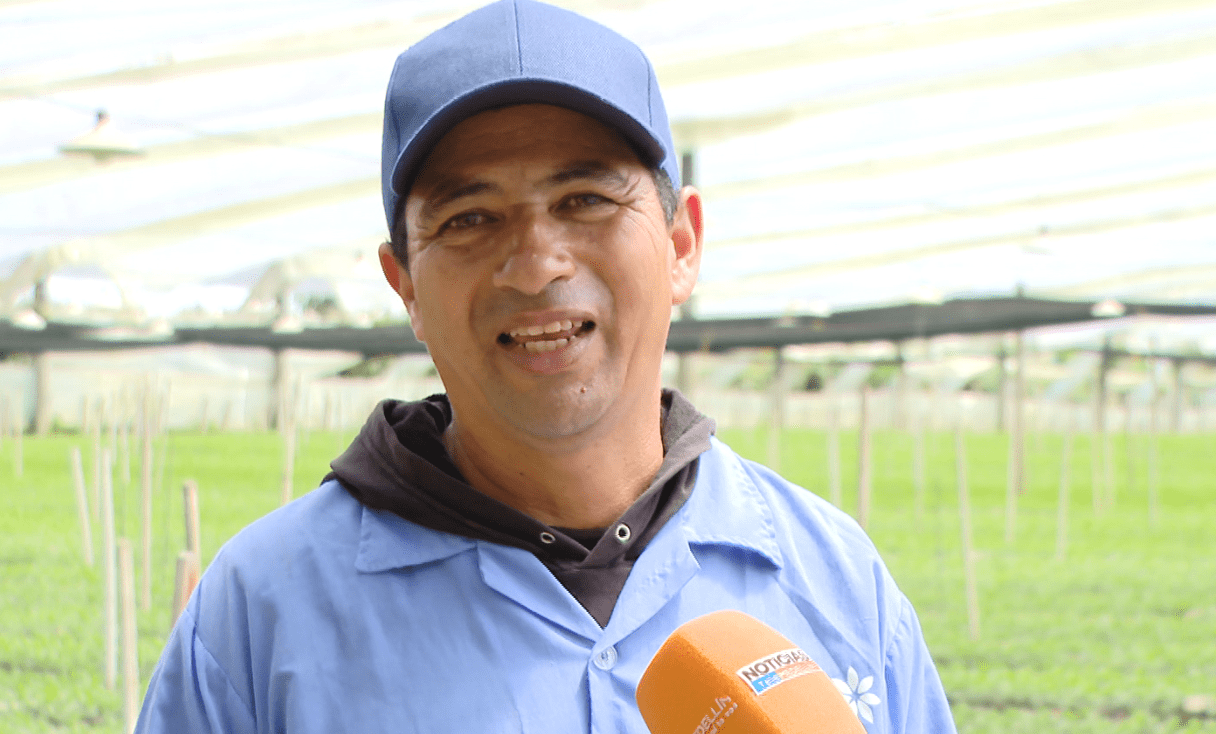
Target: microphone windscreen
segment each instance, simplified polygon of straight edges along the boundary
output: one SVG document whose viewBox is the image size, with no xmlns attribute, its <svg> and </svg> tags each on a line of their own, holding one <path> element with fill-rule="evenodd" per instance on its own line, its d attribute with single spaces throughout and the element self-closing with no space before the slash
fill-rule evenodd
<svg viewBox="0 0 1216 734">
<path fill-rule="evenodd" d="M 662 645 L 639 680 L 636 695 L 640 711 L 652 734 L 865 734 L 865 730 L 829 677 L 808 655 L 780 633 L 751 616 L 737 611 L 717 611 L 692 620 L 679 627 Z"/>
</svg>

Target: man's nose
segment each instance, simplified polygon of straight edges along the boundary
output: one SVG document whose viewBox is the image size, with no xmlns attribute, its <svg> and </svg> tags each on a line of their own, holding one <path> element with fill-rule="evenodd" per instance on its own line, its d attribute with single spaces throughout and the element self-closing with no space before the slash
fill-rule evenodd
<svg viewBox="0 0 1216 734">
<path fill-rule="evenodd" d="M 494 277 L 495 286 L 502 288 L 510 288 L 526 295 L 537 295 L 553 282 L 573 276 L 576 265 L 570 251 L 570 244 L 562 226 L 546 213 L 522 215 L 509 248 Z"/>
</svg>

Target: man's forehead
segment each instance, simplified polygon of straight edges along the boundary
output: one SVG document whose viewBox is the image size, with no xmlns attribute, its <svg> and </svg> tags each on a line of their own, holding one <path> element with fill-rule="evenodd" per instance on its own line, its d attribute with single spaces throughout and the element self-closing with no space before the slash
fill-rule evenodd
<svg viewBox="0 0 1216 734">
<path fill-rule="evenodd" d="M 581 178 L 621 178 L 622 163 L 645 167 L 637 153 L 622 135 L 600 121 L 578 112 L 547 104 L 526 104 L 494 109 L 467 118 L 451 128 L 429 153 L 410 192 L 410 196 L 420 193 L 432 198 L 436 193 L 469 185 L 501 168 L 516 169 L 527 167 L 540 184 L 558 184 Z"/>
</svg>

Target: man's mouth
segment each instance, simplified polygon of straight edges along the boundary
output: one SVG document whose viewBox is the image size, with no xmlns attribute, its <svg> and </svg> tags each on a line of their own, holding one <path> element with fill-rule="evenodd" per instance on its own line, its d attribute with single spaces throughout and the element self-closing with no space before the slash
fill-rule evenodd
<svg viewBox="0 0 1216 734">
<path fill-rule="evenodd" d="M 573 340 L 595 329 L 595 322 L 590 320 L 576 321 L 562 320 L 543 325 L 520 327 L 500 334 L 497 339 L 498 343 L 508 347 L 518 345 L 529 352 L 536 353 L 550 352 L 565 347 Z"/>
</svg>

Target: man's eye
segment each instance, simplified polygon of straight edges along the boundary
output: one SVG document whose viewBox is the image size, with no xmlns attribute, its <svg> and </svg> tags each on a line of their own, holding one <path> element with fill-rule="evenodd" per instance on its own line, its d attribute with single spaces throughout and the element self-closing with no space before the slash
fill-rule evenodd
<svg viewBox="0 0 1216 734">
<path fill-rule="evenodd" d="M 485 223 L 490 220 L 486 215 L 479 212 L 465 212 L 451 218 L 442 225 L 441 230 L 471 228 Z"/>
<path fill-rule="evenodd" d="M 585 193 L 571 196 L 566 199 L 565 206 L 572 208 L 586 208 L 598 206 L 611 203 L 609 199 L 603 196 L 592 193 Z"/>
</svg>

